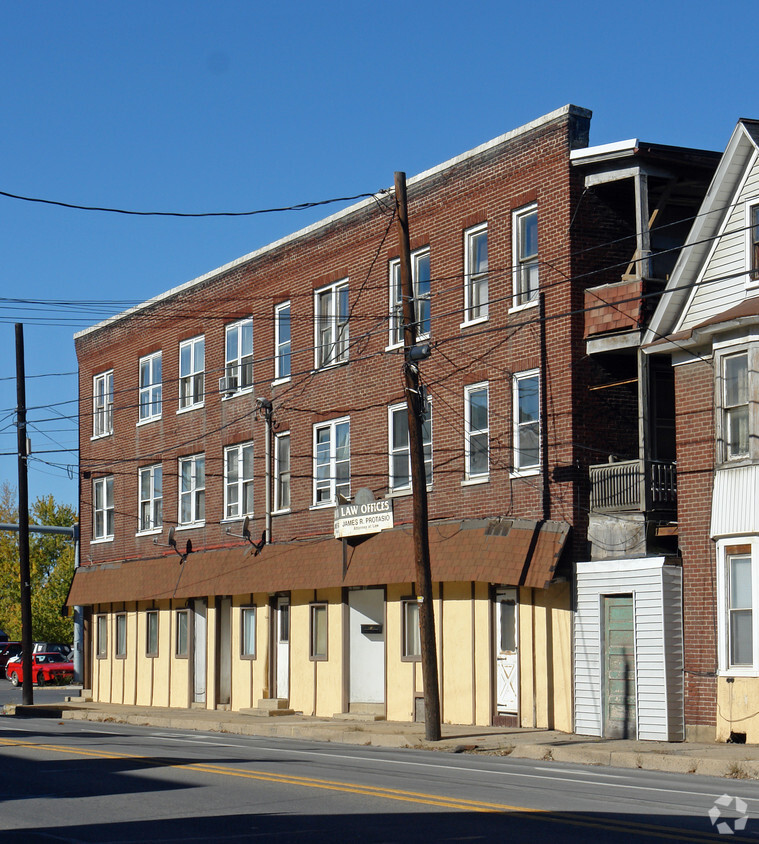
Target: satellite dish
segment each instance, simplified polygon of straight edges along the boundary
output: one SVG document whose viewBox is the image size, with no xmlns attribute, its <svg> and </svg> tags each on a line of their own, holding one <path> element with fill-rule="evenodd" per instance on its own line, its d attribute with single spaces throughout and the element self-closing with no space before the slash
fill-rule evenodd
<svg viewBox="0 0 759 844">
<path fill-rule="evenodd" d="M 242 530 L 242 536 L 247 539 L 250 535 L 249 526 L 249 521 L 250 521 L 248 516 L 246 516 L 243 523 Z"/>
<path fill-rule="evenodd" d="M 174 538 L 174 534 L 175 530 L 174 527 L 170 527 L 168 535 L 168 542 L 170 546 L 176 548 L 176 541 Z"/>
</svg>

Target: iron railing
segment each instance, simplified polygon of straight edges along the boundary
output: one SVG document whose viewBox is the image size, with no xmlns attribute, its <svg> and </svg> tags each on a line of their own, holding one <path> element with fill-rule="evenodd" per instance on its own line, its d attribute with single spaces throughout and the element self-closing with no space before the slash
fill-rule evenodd
<svg viewBox="0 0 759 844">
<path fill-rule="evenodd" d="M 630 460 L 590 466 L 591 498 L 590 505 L 592 511 L 631 511 L 649 512 L 655 510 L 675 510 L 677 497 L 676 482 L 676 464 L 672 462 L 658 461 Z"/>
</svg>

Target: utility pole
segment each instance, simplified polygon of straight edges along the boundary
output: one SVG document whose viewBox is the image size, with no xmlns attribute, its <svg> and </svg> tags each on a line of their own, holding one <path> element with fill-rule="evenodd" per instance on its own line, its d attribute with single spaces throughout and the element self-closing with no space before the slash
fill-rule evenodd
<svg viewBox="0 0 759 844">
<path fill-rule="evenodd" d="M 18 495 L 19 549 L 20 593 L 22 632 L 22 659 L 23 673 L 22 700 L 24 705 L 33 705 L 31 584 L 30 580 L 27 446 L 24 351 L 23 324 L 16 323 L 15 328 L 17 396 Z"/>
<path fill-rule="evenodd" d="M 421 657 L 425 713 L 425 736 L 428 741 L 439 741 L 441 737 L 439 687 L 428 532 L 428 518 L 426 476 L 423 447 L 422 416 L 424 409 L 420 389 L 419 372 L 414 353 L 416 345 L 416 331 L 415 303 L 412 277 L 405 172 L 395 172 L 395 191 L 400 260 L 401 293 L 404 327 L 404 374 L 407 404 L 413 499 L 413 531 L 416 578 L 418 593 Z"/>
</svg>

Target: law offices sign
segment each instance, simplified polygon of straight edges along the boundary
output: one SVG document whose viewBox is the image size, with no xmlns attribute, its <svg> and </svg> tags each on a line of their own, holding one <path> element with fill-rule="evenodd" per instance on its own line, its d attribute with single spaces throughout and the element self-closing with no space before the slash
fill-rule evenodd
<svg viewBox="0 0 759 844">
<path fill-rule="evenodd" d="M 339 539 L 374 533 L 393 528 L 394 520 L 392 500 L 383 500 L 375 501 L 370 491 L 368 496 L 361 495 L 365 490 L 360 490 L 357 494 L 353 503 L 339 504 L 335 507 L 334 526 L 334 536 Z"/>
</svg>

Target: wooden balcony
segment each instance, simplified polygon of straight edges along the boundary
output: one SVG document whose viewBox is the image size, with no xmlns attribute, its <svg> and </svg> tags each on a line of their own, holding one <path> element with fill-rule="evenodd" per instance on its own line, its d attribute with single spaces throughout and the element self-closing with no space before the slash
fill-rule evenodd
<svg viewBox="0 0 759 844">
<path fill-rule="evenodd" d="M 590 507 L 592 512 L 616 512 L 625 511 L 674 513 L 676 509 L 676 464 L 672 462 L 631 460 L 593 465 L 589 467 L 590 472 L 591 492 Z"/>
</svg>

